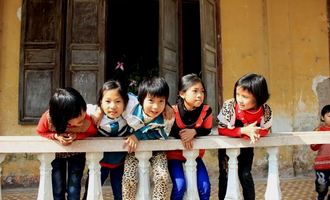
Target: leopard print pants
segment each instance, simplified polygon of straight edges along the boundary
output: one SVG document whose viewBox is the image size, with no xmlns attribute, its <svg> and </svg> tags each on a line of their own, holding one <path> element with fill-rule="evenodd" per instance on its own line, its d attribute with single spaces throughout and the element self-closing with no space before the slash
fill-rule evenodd
<svg viewBox="0 0 330 200">
<path fill-rule="evenodd" d="M 152 169 L 154 186 L 152 198 L 154 200 L 165 200 L 167 196 L 169 175 L 166 154 L 163 152 L 155 152 L 151 158 L 150 157 L 151 169 Z M 137 192 L 138 180 L 138 160 L 133 153 L 126 156 L 125 163 L 123 179 L 122 181 L 123 199 L 128 200 L 135 200 Z"/>
</svg>

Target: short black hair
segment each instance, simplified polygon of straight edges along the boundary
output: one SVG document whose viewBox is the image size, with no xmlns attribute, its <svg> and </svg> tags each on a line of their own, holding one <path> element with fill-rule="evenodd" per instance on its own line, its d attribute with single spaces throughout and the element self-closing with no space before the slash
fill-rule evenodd
<svg viewBox="0 0 330 200">
<path fill-rule="evenodd" d="M 122 87 L 122 85 L 119 81 L 113 80 L 108 80 L 108 81 L 104 83 L 102 87 L 99 91 L 97 104 L 99 105 L 97 106 L 101 106 L 101 104 L 103 96 L 104 91 L 108 90 L 117 89 L 122 98 L 123 98 L 125 107 L 126 107 L 127 104 L 129 99 L 127 92 L 127 91 L 126 87 Z"/>
<path fill-rule="evenodd" d="M 235 84 L 234 91 L 234 97 L 236 102 L 236 89 L 237 87 L 241 87 L 251 93 L 254 97 L 255 98 L 257 107 L 259 107 L 265 103 L 266 103 L 270 96 L 269 91 L 268 93 L 268 88 L 266 80 L 263 76 L 257 74 L 251 73 L 250 73 L 241 77 Z"/>
<path fill-rule="evenodd" d="M 68 87 L 64 89 L 60 88 L 56 89 L 55 93 L 54 93 L 49 102 L 49 114 L 53 125 L 54 125 L 55 129 L 58 134 L 64 133 L 67 127 L 68 123 L 68 121 L 74 118 L 79 117 L 82 113 L 82 111 L 86 111 L 86 103 L 84 99 L 78 91 L 70 87 Z"/>
<path fill-rule="evenodd" d="M 146 97 L 148 94 L 152 96 L 159 97 L 165 97 L 166 103 L 167 104 L 168 103 L 169 93 L 169 87 L 165 79 L 161 77 L 150 77 L 152 78 L 147 78 L 142 81 L 139 85 L 138 90 L 138 100 L 141 105 L 143 105 L 143 102 Z"/>
<path fill-rule="evenodd" d="M 322 108 L 321 112 L 321 116 L 324 117 L 326 114 L 330 112 L 330 105 L 326 105 Z"/>
</svg>

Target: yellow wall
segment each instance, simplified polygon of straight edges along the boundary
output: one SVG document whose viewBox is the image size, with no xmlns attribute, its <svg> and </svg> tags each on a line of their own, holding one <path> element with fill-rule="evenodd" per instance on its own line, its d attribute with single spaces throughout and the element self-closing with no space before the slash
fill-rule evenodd
<svg viewBox="0 0 330 200">
<path fill-rule="evenodd" d="M 35 134 L 35 126 L 28 126 L 26 125 L 22 126 L 18 124 L 18 104 L 19 64 L 20 30 L 20 22 L 17 16 L 17 11 L 21 5 L 21 0 L 0 0 L 0 120 L 0 135 L 31 135 Z M 38 183 L 39 167 L 39 162 L 36 160 L 35 155 L 21 154 L 15 154 L 17 155 L 7 156 L 5 160 L 2 164 L 2 176 L 5 178 L 1 180 L 3 185 L 29 184 L 30 185 Z"/>
<path fill-rule="evenodd" d="M 271 95 L 269 102 L 273 109 L 274 117 L 273 131 L 303 131 L 312 130 L 318 122 L 319 102 L 319 97 L 314 91 L 315 85 L 330 74 L 326 0 L 220 0 L 222 60 L 223 98 L 227 99 L 232 97 L 234 82 L 245 73 L 254 72 L 262 74 L 267 78 Z M 35 135 L 35 126 L 19 125 L 18 120 L 19 49 L 20 41 L 20 21 L 17 16 L 17 11 L 21 4 L 21 0 L 0 0 L 0 135 Z M 281 174 L 293 174 L 300 170 L 306 169 L 311 170 L 311 155 L 306 147 L 281 148 Z M 38 175 L 38 163 L 34 158 L 27 155 L 18 155 L 7 158 L 3 166 L 3 176 Z M 256 168 L 263 172 L 266 160 L 264 149 L 256 153 Z M 217 168 L 217 162 L 213 160 L 217 153 L 211 153 L 209 157 L 214 162 L 209 164 L 213 168 Z M 19 168 L 21 163 L 31 162 L 29 170 Z M 309 163 L 302 162 L 309 159 Z"/>
<path fill-rule="evenodd" d="M 247 72 L 254 72 L 264 75 L 267 79 L 271 95 L 270 102 L 274 112 L 274 131 L 296 131 L 300 130 L 305 131 L 310 130 L 318 123 L 318 113 L 319 109 L 318 98 L 313 90 L 313 83 L 320 75 L 329 77 L 329 57 L 326 0 L 270 0 L 266 1 L 262 0 L 221 0 L 221 25 L 223 76 L 224 99 L 231 98 L 233 93 L 233 86 L 236 80 Z"/>
<path fill-rule="evenodd" d="M 4 1 L 0 1 L 0 120 L 0 135 L 30 135 L 35 134 L 35 126 L 24 126 L 18 125 L 18 100 L 19 68 L 19 60 L 20 38 L 20 21 L 17 16 L 17 11 L 21 5 L 21 0 L 6 0 Z"/>
<path fill-rule="evenodd" d="M 233 0 L 220 0 L 222 50 L 223 94 L 224 99 L 232 98 L 233 86 L 237 79 L 246 73 L 253 72 L 264 75 L 268 82 L 271 95 L 269 102 L 273 110 L 274 117 L 273 126 L 273 131 L 311 131 L 319 122 L 320 103 L 330 103 L 330 90 L 323 90 L 327 93 L 323 99 L 314 91 L 318 84 L 327 77 L 329 81 L 329 61 L 328 30 L 326 0 Z M 313 153 L 306 147 L 289 147 L 281 148 L 281 174 L 293 175 L 305 173 L 312 170 Z M 265 152 L 257 150 L 255 160 L 255 172 L 264 172 Z"/>
</svg>

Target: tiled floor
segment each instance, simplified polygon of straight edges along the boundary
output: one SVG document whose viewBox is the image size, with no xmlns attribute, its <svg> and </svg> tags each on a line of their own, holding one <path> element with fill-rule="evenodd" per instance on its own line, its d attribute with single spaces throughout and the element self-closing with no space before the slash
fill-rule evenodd
<svg viewBox="0 0 330 200">
<path fill-rule="evenodd" d="M 316 194 L 314 191 L 314 180 L 311 178 L 298 178 L 294 179 L 282 179 L 280 184 L 282 193 L 282 200 L 311 200 L 316 198 Z M 30 200 L 37 199 L 37 188 L 26 188 L 24 189 L 2 189 L 2 200 Z M 255 180 L 256 190 L 256 200 L 263 200 L 266 187 L 266 180 Z M 111 190 L 109 186 L 103 187 L 104 200 L 111 200 L 112 196 L 110 192 Z M 213 180 L 213 184 L 212 195 L 211 200 L 217 200 L 217 186 L 216 188 L 217 183 Z"/>
</svg>

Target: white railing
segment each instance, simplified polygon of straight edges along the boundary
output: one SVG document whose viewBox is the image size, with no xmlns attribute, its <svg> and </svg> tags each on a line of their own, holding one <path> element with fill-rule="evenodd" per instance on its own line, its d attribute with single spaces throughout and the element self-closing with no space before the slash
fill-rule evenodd
<svg viewBox="0 0 330 200">
<path fill-rule="evenodd" d="M 267 148 L 269 164 L 268 178 L 265 196 L 265 200 L 277 200 L 281 199 L 281 194 L 278 168 L 278 148 L 281 146 L 300 145 L 319 144 L 330 143 L 330 131 L 325 132 L 296 132 L 274 133 L 267 137 L 263 137 L 254 145 L 242 139 L 232 138 L 221 136 L 207 136 L 197 139 L 194 143 L 194 150 L 190 151 L 184 151 L 184 155 L 187 160 L 186 164 L 187 184 L 188 187 L 186 197 L 189 200 L 198 199 L 196 180 L 196 164 L 194 160 L 198 155 L 198 149 L 213 149 L 226 148 L 229 159 L 228 186 L 225 200 L 234 199 L 242 199 L 239 185 L 237 167 L 237 157 L 239 153 L 239 148 L 250 147 L 263 147 Z M 23 153 L 37 154 L 40 161 L 40 178 L 38 194 L 38 200 L 52 200 L 51 173 L 51 162 L 54 158 L 55 152 L 86 152 L 87 165 L 89 169 L 89 184 L 87 200 L 103 200 L 100 179 L 100 168 L 99 161 L 105 151 L 124 151 L 123 146 L 123 140 L 118 138 L 114 139 L 104 138 L 90 138 L 83 140 L 76 141 L 71 146 L 63 146 L 54 141 L 37 136 L 0 136 L 0 164 L 4 159 L 6 154 Z M 149 174 L 149 165 L 148 161 L 153 150 L 167 150 L 184 149 L 180 140 L 171 139 L 166 141 L 160 140 L 140 141 L 136 156 L 139 160 L 139 173 Z M 137 199 L 150 199 L 149 176 L 139 176 L 139 185 L 144 187 L 138 187 Z M 0 200 L 2 199 L 0 186 Z"/>
</svg>

